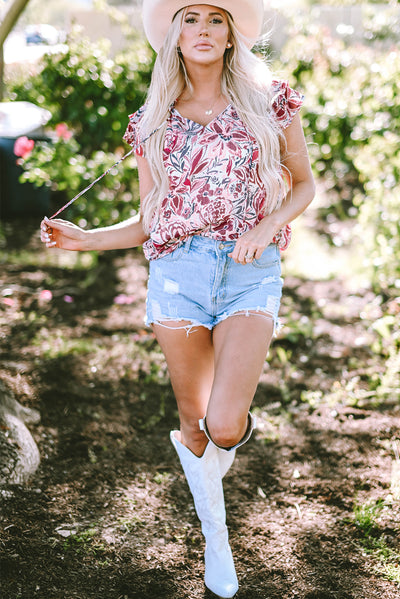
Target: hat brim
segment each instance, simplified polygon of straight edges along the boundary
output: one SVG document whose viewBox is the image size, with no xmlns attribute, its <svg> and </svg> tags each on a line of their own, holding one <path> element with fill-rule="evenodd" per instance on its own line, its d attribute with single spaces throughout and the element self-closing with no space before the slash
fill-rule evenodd
<svg viewBox="0 0 400 599">
<path fill-rule="evenodd" d="M 157 53 L 163 44 L 169 28 L 175 14 L 184 7 L 205 3 L 203 2 L 192 2 L 189 0 L 144 0 L 142 14 L 145 33 L 150 44 Z M 262 30 L 264 11 L 263 0 L 218 0 L 210 4 L 224 10 L 230 13 L 239 32 L 244 36 L 246 44 L 249 48 L 253 47 L 260 35 Z"/>
</svg>

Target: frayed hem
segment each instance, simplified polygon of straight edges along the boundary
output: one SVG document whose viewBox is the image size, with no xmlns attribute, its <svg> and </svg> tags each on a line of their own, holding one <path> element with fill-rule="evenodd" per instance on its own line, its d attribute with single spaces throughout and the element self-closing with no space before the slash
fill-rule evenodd
<svg viewBox="0 0 400 599">
<path fill-rule="evenodd" d="M 146 319 L 145 322 L 146 326 L 151 327 L 155 325 L 171 330 L 177 331 L 182 330 L 186 331 L 187 336 L 194 332 L 200 327 L 205 328 L 210 331 L 228 318 L 235 316 L 246 316 L 244 317 L 257 316 L 269 320 L 273 322 L 273 337 L 277 337 L 282 327 L 280 319 L 270 312 L 261 307 L 254 308 L 240 309 L 232 312 L 223 314 L 216 323 L 209 324 L 205 324 L 198 321 L 184 318 L 174 318 L 168 317 L 157 320 L 156 319 L 150 320 Z M 187 324 L 178 325 L 181 322 L 186 322 Z M 175 323 L 175 326 L 172 326 L 167 323 Z"/>
<path fill-rule="evenodd" d="M 270 312 L 260 307 L 255 308 L 241 309 L 228 314 L 223 314 L 222 316 L 214 326 L 216 326 L 227 319 L 233 316 L 246 316 L 244 317 L 257 316 L 269 320 L 273 322 L 273 337 L 277 337 L 282 327 L 280 319 Z"/>
<path fill-rule="evenodd" d="M 158 320 L 145 321 L 145 324 L 150 327 L 154 325 L 160 326 L 169 330 L 179 331 L 180 330 L 185 330 L 187 337 L 199 327 L 205 328 L 212 331 L 213 325 L 208 325 L 201 323 L 197 321 L 191 321 L 188 319 L 165 318 Z M 179 326 L 171 326 L 167 324 L 168 322 L 175 323 Z M 189 323 L 188 324 L 180 325 L 177 324 L 184 321 Z"/>
</svg>

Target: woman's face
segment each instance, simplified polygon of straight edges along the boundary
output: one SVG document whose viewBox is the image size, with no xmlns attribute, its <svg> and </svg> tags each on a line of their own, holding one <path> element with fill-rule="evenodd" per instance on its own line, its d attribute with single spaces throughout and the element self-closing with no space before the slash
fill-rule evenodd
<svg viewBox="0 0 400 599">
<path fill-rule="evenodd" d="M 215 6 L 204 4 L 200 4 L 188 7 L 184 10 L 183 25 L 179 40 L 179 44 L 185 63 L 193 62 L 192 63 L 205 65 L 214 63 L 222 60 L 229 40 L 229 27 L 225 11 Z"/>
</svg>

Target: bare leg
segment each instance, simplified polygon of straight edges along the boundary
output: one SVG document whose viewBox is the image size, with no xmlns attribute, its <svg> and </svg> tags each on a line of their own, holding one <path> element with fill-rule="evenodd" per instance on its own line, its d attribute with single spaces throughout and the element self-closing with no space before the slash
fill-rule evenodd
<svg viewBox="0 0 400 599">
<path fill-rule="evenodd" d="M 212 332 L 204 327 L 197 327 L 188 334 L 185 329 L 180 328 L 185 323 L 181 321 L 176 323 L 168 322 L 168 327 L 154 324 L 154 329 L 157 339 L 166 358 L 171 381 L 177 402 L 181 426 L 181 442 L 197 455 L 201 456 L 207 443 L 205 435 L 199 429 L 197 421 L 207 413 L 207 427 L 214 442 L 221 447 L 230 447 L 238 443 L 245 433 L 248 421 L 247 416 L 271 340 L 273 332 L 273 320 L 267 316 L 251 315 L 236 315 L 228 318 L 216 326 Z"/>
<path fill-rule="evenodd" d="M 206 412 L 214 377 L 214 351 L 211 331 L 204 327 L 196 327 L 188 334 L 181 328 L 170 328 L 175 325 L 168 321 L 168 328 L 158 324 L 153 326 L 155 334 L 166 359 L 172 385 L 177 402 L 180 419 L 181 442 L 191 450 L 196 456 L 201 456 L 207 444 L 207 439 L 203 432 L 199 430 L 198 420 L 204 417 Z M 185 323 L 181 321 L 176 323 L 176 327 L 180 327 Z"/>
<path fill-rule="evenodd" d="M 213 441 L 221 447 L 232 447 L 242 439 L 246 431 L 248 420 L 247 415 L 257 387 L 258 382 L 273 333 L 273 322 L 271 317 L 256 315 L 237 315 L 227 318 L 214 328 L 213 341 L 215 356 L 215 374 L 207 411 L 207 427 Z"/>
<path fill-rule="evenodd" d="M 271 338 L 273 329 L 272 320 L 265 317 L 240 315 L 229 318 L 217 326 L 212 333 L 202 326 L 187 334 L 181 323 L 154 326 L 155 333 L 166 358 L 172 383 L 177 401 L 181 424 L 181 436 L 179 440 L 171 431 L 171 440 L 178 454 L 193 496 L 197 513 L 202 524 L 202 530 L 206 540 L 205 559 L 205 585 L 220 597 L 231 598 L 236 594 L 238 583 L 226 528 L 220 453 L 226 453 L 208 441 L 203 432 L 199 430 L 198 421 L 207 412 L 208 429 L 214 441 L 224 447 L 233 446 L 242 439 L 246 430 L 248 412 Z"/>
</svg>

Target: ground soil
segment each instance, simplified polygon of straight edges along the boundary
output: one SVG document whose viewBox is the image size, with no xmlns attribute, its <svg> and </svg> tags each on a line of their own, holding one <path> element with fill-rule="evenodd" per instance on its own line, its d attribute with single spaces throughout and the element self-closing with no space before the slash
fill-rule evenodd
<svg viewBox="0 0 400 599">
<path fill-rule="evenodd" d="M 1 595 L 3 599 L 126 599 L 205 599 L 212 596 L 203 585 L 203 541 L 187 485 L 168 437 L 170 429 L 177 427 L 177 412 L 162 356 L 153 335 L 143 324 L 147 266 L 140 251 L 112 252 L 100 256 L 96 266 L 72 268 L 46 260 L 46 250 L 39 246 L 34 224 L 7 226 L 7 248 L 30 251 L 24 263 L 5 253 L 0 269 L 4 303 L 0 304 L 2 357 L 0 376 L 22 404 L 40 410 L 41 424 L 29 426 L 41 452 L 41 466 L 27 485 L 1 489 Z M 347 290 L 345 280 L 308 281 L 292 276 L 286 278 L 282 315 L 285 326 L 271 350 L 253 403 L 260 427 L 248 444 L 239 450 L 236 461 L 224 480 L 230 537 L 240 583 L 237 599 L 399 599 L 398 583 L 386 579 L 376 554 L 366 551 L 363 531 L 355 525 L 354 506 L 382 500 L 390 502 L 370 533 L 398 552 L 399 502 L 393 501 L 393 444 L 399 437 L 400 412 L 397 406 L 368 401 L 354 405 L 339 391 L 362 379 L 375 363 L 368 319 L 359 317 L 367 310 L 372 320 L 374 299 L 369 290 Z M 338 391 L 338 402 L 331 402 L 334 389 Z"/>
</svg>

